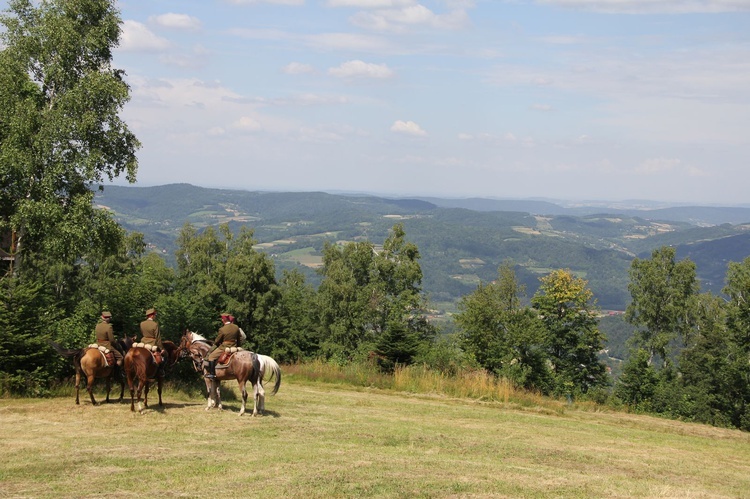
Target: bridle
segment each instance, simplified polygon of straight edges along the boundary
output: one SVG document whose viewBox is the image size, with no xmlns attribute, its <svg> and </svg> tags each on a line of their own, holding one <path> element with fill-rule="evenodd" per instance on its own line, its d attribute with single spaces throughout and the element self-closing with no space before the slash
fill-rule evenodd
<svg viewBox="0 0 750 499">
<path fill-rule="evenodd" d="M 192 341 L 192 333 L 188 331 L 182 338 L 180 348 L 182 349 L 181 353 L 181 357 L 185 357 L 190 356 L 195 372 L 203 372 L 203 355 L 200 350 L 193 347 L 197 343 L 208 343 L 201 340 Z M 190 340 L 188 337 L 190 334 Z"/>
</svg>

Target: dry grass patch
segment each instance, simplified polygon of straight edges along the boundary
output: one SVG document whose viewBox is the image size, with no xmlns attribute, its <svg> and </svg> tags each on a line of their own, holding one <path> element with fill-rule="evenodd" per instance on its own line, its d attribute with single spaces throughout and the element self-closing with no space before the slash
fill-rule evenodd
<svg viewBox="0 0 750 499">
<path fill-rule="evenodd" d="M 482 401 L 434 393 L 425 395 L 373 388 L 361 388 L 304 380 L 287 368 L 280 393 L 267 399 L 268 414 L 260 418 L 238 417 L 239 401 L 229 401 L 227 412 L 205 412 L 203 399 L 191 399 L 166 391 L 164 409 L 154 405 L 143 415 L 130 413 L 128 402 L 93 407 L 87 402 L 75 407 L 72 397 L 0 400 L 0 442 L 5 452 L 0 469 L 0 497 L 136 497 L 143 496 L 196 497 L 204 495 L 302 497 L 657 497 L 743 497 L 750 488 L 750 435 L 741 432 L 626 414 L 600 413 L 571 409 L 537 411 L 501 401 Z"/>
</svg>

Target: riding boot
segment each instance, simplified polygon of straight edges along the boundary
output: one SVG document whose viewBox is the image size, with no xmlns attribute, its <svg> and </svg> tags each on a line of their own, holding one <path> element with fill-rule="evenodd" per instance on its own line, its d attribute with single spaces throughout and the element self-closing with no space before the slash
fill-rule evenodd
<svg viewBox="0 0 750 499">
<path fill-rule="evenodd" d="M 208 360 L 206 366 L 206 373 L 205 377 L 208 378 L 214 378 L 216 377 L 215 370 L 216 361 L 214 360 Z"/>
</svg>

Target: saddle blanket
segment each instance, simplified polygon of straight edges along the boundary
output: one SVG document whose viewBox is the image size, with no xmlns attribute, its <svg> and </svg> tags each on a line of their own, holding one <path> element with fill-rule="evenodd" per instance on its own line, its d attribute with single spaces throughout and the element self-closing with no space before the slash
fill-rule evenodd
<svg viewBox="0 0 750 499">
<path fill-rule="evenodd" d="M 109 349 L 104 346 L 93 343 L 88 346 L 88 348 L 94 348 L 99 350 L 103 354 L 105 361 L 107 367 L 114 365 L 116 361 L 115 360 L 114 353 Z"/>
</svg>

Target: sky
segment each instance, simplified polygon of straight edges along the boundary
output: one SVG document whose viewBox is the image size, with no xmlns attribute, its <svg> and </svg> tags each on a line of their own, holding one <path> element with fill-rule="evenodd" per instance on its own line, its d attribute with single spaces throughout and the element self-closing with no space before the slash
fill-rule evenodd
<svg viewBox="0 0 750 499">
<path fill-rule="evenodd" d="M 141 142 L 137 185 L 146 186 L 185 182 L 200 186 L 249 190 L 357 192 L 397 196 L 475 197 L 618 201 L 638 199 L 682 203 L 734 205 L 750 202 L 750 0 L 124 0 L 117 2 L 123 21 L 121 42 L 114 54 L 114 66 L 125 70 L 132 97 L 121 114 Z"/>
</svg>

